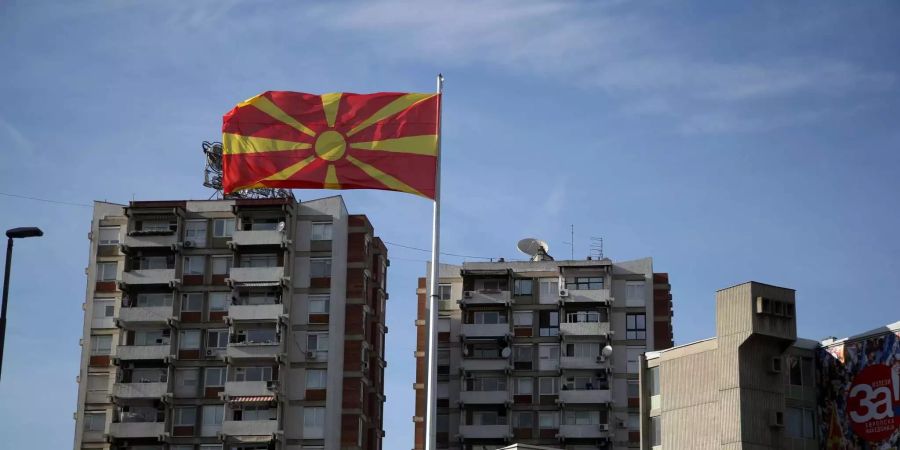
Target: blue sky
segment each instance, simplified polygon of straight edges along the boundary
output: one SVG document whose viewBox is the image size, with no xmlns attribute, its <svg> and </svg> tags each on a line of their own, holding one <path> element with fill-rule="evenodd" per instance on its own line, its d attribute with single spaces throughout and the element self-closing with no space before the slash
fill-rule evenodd
<svg viewBox="0 0 900 450">
<path fill-rule="evenodd" d="M 443 250 L 459 254 L 516 258 L 515 240 L 531 235 L 546 239 L 557 257 L 569 255 L 569 225 L 575 225 L 575 257 L 588 255 L 591 235 L 604 237 L 606 254 L 617 260 L 654 256 L 655 270 L 669 272 L 674 294 L 676 342 L 682 343 L 714 335 L 714 290 L 751 279 L 797 289 L 799 334 L 806 337 L 842 336 L 900 320 L 897 293 L 900 168 L 899 4 L 892 2 L 567 2 L 517 0 L 441 2 L 394 0 L 363 2 L 56 2 L 0 1 L 0 99 L 0 228 L 37 224 L 47 236 L 17 243 L 0 402 L 0 432 L 9 448 L 58 449 L 71 447 L 90 217 L 88 207 L 20 199 L 8 193 L 87 205 L 93 200 L 207 198 L 200 141 L 218 138 L 222 115 L 238 102 L 266 90 L 322 92 L 432 91 L 436 72 L 445 73 Z M 386 449 L 410 448 L 412 441 L 415 285 L 429 254 L 392 246 L 389 282 Z M 430 245 L 431 203 L 406 194 L 353 190 L 344 194 L 351 212 L 367 214 L 384 240 L 425 249 Z M 297 191 L 303 200 L 331 193 Z"/>
</svg>

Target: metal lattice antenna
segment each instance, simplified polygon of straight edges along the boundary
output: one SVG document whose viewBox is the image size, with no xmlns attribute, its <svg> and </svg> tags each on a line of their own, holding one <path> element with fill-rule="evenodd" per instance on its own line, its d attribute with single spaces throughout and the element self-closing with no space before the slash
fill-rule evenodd
<svg viewBox="0 0 900 450">
<path fill-rule="evenodd" d="M 590 253 L 593 258 L 599 259 L 604 259 L 603 238 L 601 237 L 591 237 Z"/>
<path fill-rule="evenodd" d="M 292 190 L 276 188 L 263 188 L 249 189 L 233 192 L 226 195 L 222 193 L 222 162 L 223 146 L 221 142 L 217 142 L 203 141 L 202 147 L 206 160 L 206 165 L 204 173 L 204 186 L 215 190 L 214 196 L 218 196 L 225 199 L 244 198 L 286 198 L 295 199 Z"/>
</svg>

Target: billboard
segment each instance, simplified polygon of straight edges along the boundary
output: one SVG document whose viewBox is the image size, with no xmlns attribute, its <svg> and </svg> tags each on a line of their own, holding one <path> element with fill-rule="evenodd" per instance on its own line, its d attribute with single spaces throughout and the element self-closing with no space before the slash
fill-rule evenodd
<svg viewBox="0 0 900 450">
<path fill-rule="evenodd" d="M 900 331 L 886 331 L 885 333 L 820 348 L 817 357 L 817 381 L 821 448 L 828 450 L 879 450 L 900 449 Z"/>
</svg>

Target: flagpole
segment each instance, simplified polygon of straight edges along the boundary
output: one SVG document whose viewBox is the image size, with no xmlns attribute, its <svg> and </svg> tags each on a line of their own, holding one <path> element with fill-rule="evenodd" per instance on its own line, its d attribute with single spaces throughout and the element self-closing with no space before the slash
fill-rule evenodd
<svg viewBox="0 0 900 450">
<path fill-rule="evenodd" d="M 444 77 L 438 73 L 437 78 L 438 108 L 437 153 L 433 215 L 432 257 L 430 271 L 430 283 L 428 292 L 427 311 L 429 315 L 427 321 L 428 331 L 427 335 L 428 345 L 426 355 L 427 363 L 425 435 L 425 450 L 436 450 L 436 386 L 437 372 L 436 368 L 437 348 L 437 327 L 439 303 L 439 278 L 440 274 L 439 265 L 440 218 L 441 162 L 442 95 Z"/>
</svg>

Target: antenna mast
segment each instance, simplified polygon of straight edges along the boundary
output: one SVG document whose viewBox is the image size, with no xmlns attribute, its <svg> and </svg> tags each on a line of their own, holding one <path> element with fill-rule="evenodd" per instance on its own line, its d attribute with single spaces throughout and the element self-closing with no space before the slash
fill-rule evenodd
<svg viewBox="0 0 900 450">
<path fill-rule="evenodd" d="M 226 199 L 245 198 L 295 198 L 291 190 L 276 188 L 259 188 L 242 190 L 230 193 L 226 195 L 222 193 L 222 185 L 223 171 L 222 167 L 223 153 L 223 144 L 220 142 L 203 141 L 202 147 L 206 160 L 206 165 L 204 173 L 204 186 L 215 190 L 213 196 L 219 196 Z"/>
<path fill-rule="evenodd" d="M 603 237 L 590 237 L 591 241 L 590 252 L 591 256 L 597 259 L 604 259 Z"/>
</svg>

